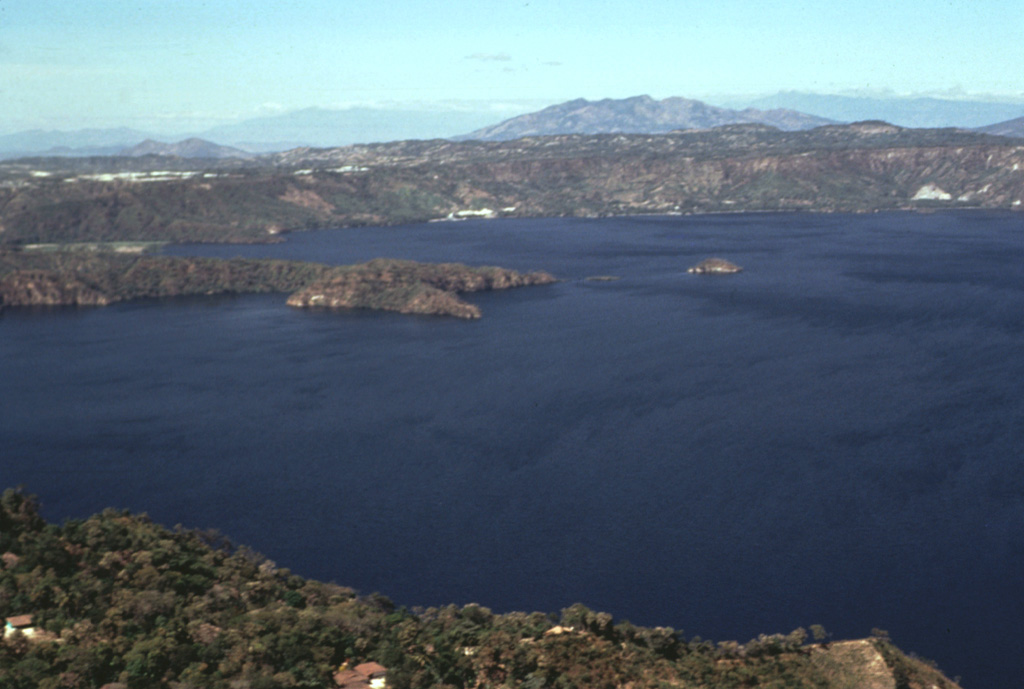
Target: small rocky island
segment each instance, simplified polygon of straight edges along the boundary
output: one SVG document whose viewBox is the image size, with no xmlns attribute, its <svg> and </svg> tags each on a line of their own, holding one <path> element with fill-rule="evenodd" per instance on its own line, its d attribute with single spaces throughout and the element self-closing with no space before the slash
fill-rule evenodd
<svg viewBox="0 0 1024 689">
<path fill-rule="evenodd" d="M 742 272 L 742 267 L 720 258 L 708 258 L 687 270 L 688 273 L 701 274 L 724 274 Z"/>
<path fill-rule="evenodd" d="M 460 264 L 428 264 L 382 258 L 353 266 L 334 266 L 300 261 L 196 258 L 136 255 L 102 251 L 32 251 L 0 250 L 0 308 L 19 306 L 101 306 L 132 299 L 200 295 L 282 292 L 291 294 L 287 303 L 295 307 L 356 308 L 396 311 L 402 313 L 480 318 L 480 308 L 459 299 L 459 293 L 554 283 L 557 279 L 545 272 L 524 273 L 495 267 L 471 267 Z"/>
</svg>

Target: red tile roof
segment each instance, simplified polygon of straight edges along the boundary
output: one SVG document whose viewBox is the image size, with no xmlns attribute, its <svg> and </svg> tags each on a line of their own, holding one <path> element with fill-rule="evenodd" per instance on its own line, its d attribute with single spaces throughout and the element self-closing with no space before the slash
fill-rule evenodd
<svg viewBox="0 0 1024 689">
<path fill-rule="evenodd" d="M 342 689 L 364 689 L 369 686 L 367 677 L 353 670 L 345 670 L 334 673 L 333 678 L 337 686 Z"/>
<path fill-rule="evenodd" d="M 372 662 L 363 663 L 355 666 L 354 670 L 367 678 L 375 678 L 383 675 L 387 672 L 386 668 L 379 664 L 371 661 Z"/>
</svg>

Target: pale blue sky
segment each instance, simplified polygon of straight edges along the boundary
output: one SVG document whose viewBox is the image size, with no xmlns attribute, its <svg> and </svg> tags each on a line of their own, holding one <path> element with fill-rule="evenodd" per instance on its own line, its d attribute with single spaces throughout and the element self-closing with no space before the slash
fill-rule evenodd
<svg viewBox="0 0 1024 689">
<path fill-rule="evenodd" d="M 890 89 L 898 93 L 964 92 L 1024 97 L 1024 12 L 1019 0 L 932 1 L 914 0 L 803 1 L 575 0 L 306 0 L 270 2 L 227 0 L 0 0 L 0 131 L 39 127 L 71 128 L 121 126 L 177 131 L 295 108 L 377 104 L 494 109 L 497 118 L 577 97 L 681 96 L 711 99 L 736 94 L 768 94 L 783 90 L 834 92 L 856 89 Z"/>
</svg>

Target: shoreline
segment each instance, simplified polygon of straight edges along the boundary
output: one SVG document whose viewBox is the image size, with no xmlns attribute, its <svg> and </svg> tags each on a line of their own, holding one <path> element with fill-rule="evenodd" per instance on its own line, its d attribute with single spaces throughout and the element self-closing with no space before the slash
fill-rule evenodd
<svg viewBox="0 0 1024 689">
<path fill-rule="evenodd" d="M 839 210 L 793 209 L 738 210 L 684 212 L 680 211 L 594 215 L 525 215 L 513 215 L 490 218 L 474 218 L 462 219 L 456 222 L 477 221 L 473 224 L 500 221 L 562 219 L 595 220 L 630 218 L 651 218 L 741 215 L 774 215 L 789 214 L 812 215 L 850 215 L 854 216 L 907 213 L 912 214 L 969 213 L 985 212 L 1024 215 L 1024 210 L 1018 208 L 963 206 L 952 208 L 906 208 L 876 209 L 859 211 Z M 280 239 L 267 241 L 254 240 L 250 241 L 158 241 L 153 243 L 165 246 L 202 245 L 265 245 L 287 241 L 287 236 L 292 234 L 375 228 L 383 229 L 440 223 L 445 219 L 430 219 L 418 221 L 389 224 L 356 224 L 288 229 L 282 229 L 275 236 Z M 5 247 L 0 243 L 0 251 Z"/>
<path fill-rule="evenodd" d="M 144 255 L 140 252 L 98 251 L 92 249 L 0 252 L 0 310 L 11 307 L 105 306 L 119 302 L 150 298 L 265 293 L 287 293 L 287 306 L 331 310 L 365 309 L 472 319 L 481 317 L 480 308 L 459 298 L 463 293 L 556 283 L 555 277 L 543 271 L 521 272 L 490 266 L 472 267 L 456 263 L 428 263 L 380 258 L 363 263 L 333 266 L 315 262 L 274 259 L 229 259 Z"/>
</svg>

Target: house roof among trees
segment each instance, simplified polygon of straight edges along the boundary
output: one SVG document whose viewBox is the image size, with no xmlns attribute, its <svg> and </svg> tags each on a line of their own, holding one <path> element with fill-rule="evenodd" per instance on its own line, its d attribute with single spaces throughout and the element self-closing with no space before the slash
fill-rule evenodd
<svg viewBox="0 0 1024 689">
<path fill-rule="evenodd" d="M 375 662 L 371 662 L 363 663 L 355 666 L 354 670 L 367 678 L 375 678 L 386 673 L 387 669 L 383 666 Z"/>
</svg>

